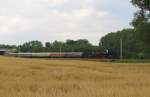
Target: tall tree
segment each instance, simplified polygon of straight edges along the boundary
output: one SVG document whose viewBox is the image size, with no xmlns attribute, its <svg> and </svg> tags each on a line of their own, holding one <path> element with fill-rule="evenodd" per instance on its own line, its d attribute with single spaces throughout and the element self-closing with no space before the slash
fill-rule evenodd
<svg viewBox="0 0 150 97">
<path fill-rule="evenodd" d="M 51 43 L 50 42 L 46 42 L 45 45 L 46 48 L 50 48 L 51 47 Z"/>
<path fill-rule="evenodd" d="M 22 52 L 43 52 L 43 46 L 42 42 L 38 41 L 29 41 L 31 42 L 27 42 L 20 46 L 21 53 Z"/>
<path fill-rule="evenodd" d="M 143 42 L 143 48 L 144 46 L 143 50 L 144 48 L 143 52 L 149 56 L 150 56 L 150 37 L 149 39 L 150 35 L 150 0 L 131 0 L 132 4 L 139 8 L 139 11 L 136 12 L 134 16 L 134 18 L 132 22 L 132 24 L 134 27 L 137 34 L 136 34 L 139 39 Z"/>
<path fill-rule="evenodd" d="M 150 0 L 131 0 L 132 4 L 140 8 L 141 9 L 145 10 L 150 11 Z"/>
</svg>

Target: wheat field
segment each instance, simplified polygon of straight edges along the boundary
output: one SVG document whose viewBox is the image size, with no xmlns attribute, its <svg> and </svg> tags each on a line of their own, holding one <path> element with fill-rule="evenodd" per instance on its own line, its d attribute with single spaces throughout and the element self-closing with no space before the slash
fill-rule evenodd
<svg viewBox="0 0 150 97">
<path fill-rule="evenodd" d="M 142 64 L 142 63 L 114 63 L 106 62 L 108 63 L 101 62 L 81 60 L 67 60 L 53 59 L 49 60 L 41 59 L 26 59 L 20 58 L 4 57 L 0 57 L 0 97 L 150 97 L 150 64 L 146 63 Z"/>
</svg>

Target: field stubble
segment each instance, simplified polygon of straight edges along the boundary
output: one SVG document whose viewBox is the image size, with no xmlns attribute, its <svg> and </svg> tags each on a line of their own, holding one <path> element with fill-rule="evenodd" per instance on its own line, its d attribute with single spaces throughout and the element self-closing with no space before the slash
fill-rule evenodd
<svg viewBox="0 0 150 97">
<path fill-rule="evenodd" d="M 97 62 L 93 61 L 77 60 L 61 60 L 57 59 L 53 60 L 29 59 L 14 58 L 8 57 L 0 57 L 0 97 L 150 97 L 150 63 L 129 63 L 131 64 L 123 63 Z"/>
</svg>

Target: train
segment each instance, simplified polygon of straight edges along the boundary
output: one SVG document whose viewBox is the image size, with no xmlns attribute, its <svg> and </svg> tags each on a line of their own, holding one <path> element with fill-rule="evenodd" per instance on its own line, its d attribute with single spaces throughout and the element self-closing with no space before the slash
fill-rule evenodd
<svg viewBox="0 0 150 97">
<path fill-rule="evenodd" d="M 44 52 L 46 53 L 42 52 L 40 53 L 8 53 L 6 54 L 7 56 L 18 57 L 33 58 L 111 58 L 111 54 L 110 54 L 107 52 Z"/>
</svg>

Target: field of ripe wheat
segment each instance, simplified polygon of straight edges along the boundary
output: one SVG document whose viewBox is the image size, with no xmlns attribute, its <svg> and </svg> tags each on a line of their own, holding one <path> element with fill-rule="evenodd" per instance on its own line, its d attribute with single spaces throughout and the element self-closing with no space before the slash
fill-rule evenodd
<svg viewBox="0 0 150 97">
<path fill-rule="evenodd" d="M 150 97 L 150 64 L 146 63 L 142 64 L 143 63 L 112 63 L 106 62 L 108 63 L 92 61 L 78 60 L 67 60 L 53 59 L 49 60 L 39 59 L 28 59 L 18 58 L 4 57 L 0 57 L 0 97 Z"/>
</svg>

